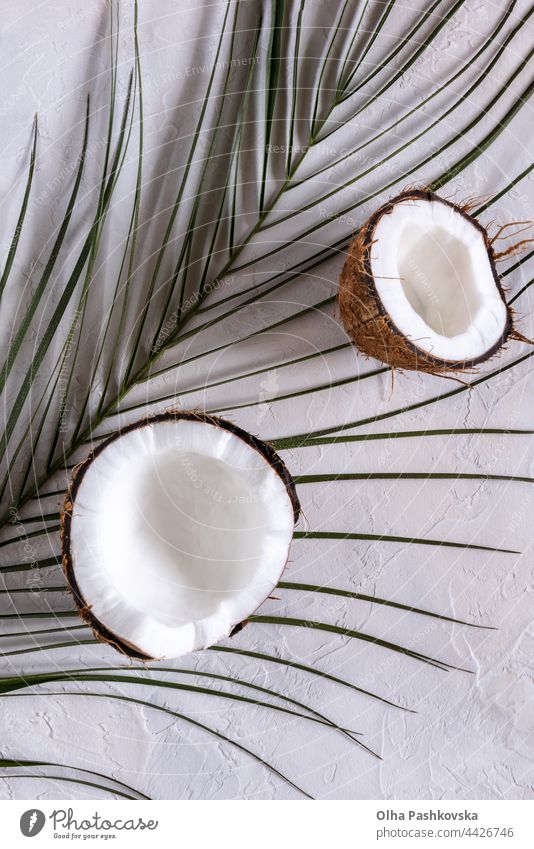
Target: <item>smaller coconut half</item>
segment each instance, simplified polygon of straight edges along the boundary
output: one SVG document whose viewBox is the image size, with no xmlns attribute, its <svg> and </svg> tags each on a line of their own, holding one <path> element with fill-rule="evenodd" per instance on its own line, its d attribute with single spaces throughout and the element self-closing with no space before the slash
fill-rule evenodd
<svg viewBox="0 0 534 849">
<path fill-rule="evenodd" d="M 92 627 L 96 636 L 131 657 L 147 660 L 175 657 L 210 646 L 235 631 L 274 590 L 286 565 L 295 522 L 300 509 L 293 482 L 284 464 L 271 447 L 227 421 L 201 413 L 177 411 L 151 417 L 130 426 L 101 443 L 74 472 L 62 515 L 63 568 L 82 618 Z"/>
<path fill-rule="evenodd" d="M 465 370 L 484 362 L 498 351 L 513 332 L 512 313 L 506 302 L 495 264 L 495 256 L 486 230 L 465 209 L 426 190 L 411 190 L 397 196 L 374 213 L 352 242 L 340 277 L 338 298 L 342 321 L 349 336 L 363 353 L 397 368 L 436 373 Z"/>
</svg>

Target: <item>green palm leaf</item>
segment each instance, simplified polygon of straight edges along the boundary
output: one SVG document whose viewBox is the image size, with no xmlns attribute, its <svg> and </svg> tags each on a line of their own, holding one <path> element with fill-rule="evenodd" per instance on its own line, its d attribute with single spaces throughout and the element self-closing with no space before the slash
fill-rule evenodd
<svg viewBox="0 0 534 849">
<path fill-rule="evenodd" d="M 16 768 L 45 767 L 51 767 L 71 770 L 87 774 L 105 780 L 129 792 L 127 794 L 115 788 L 92 782 L 79 778 L 69 778 L 62 775 L 51 775 L 31 773 L 14 774 L 9 772 L 9 778 L 30 778 L 42 780 L 55 780 L 59 782 L 65 781 L 109 792 L 113 792 L 121 798 L 132 800 L 138 798 L 148 800 L 149 798 L 129 785 L 105 775 L 100 772 L 42 760 L 8 759 L 0 757 L 0 770 L 11 770 Z"/>
</svg>

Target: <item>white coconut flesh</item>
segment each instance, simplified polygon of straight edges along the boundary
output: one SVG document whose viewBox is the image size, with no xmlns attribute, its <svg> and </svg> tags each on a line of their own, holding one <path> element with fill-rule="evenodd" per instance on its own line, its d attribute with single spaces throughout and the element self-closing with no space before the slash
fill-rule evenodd
<svg viewBox="0 0 534 849">
<path fill-rule="evenodd" d="M 394 204 L 392 211 L 382 215 L 375 227 L 371 252 L 371 271 L 379 298 L 398 330 L 418 348 L 436 358 L 454 361 L 470 361 L 481 357 L 501 340 L 507 324 L 507 311 L 495 281 L 483 233 L 460 211 L 438 200 L 407 199 Z"/>
<path fill-rule="evenodd" d="M 294 525 L 293 507 L 284 482 L 265 457 L 236 434 L 208 422 L 177 419 L 140 426 L 109 443 L 87 468 L 76 493 L 71 521 L 70 554 L 78 590 L 93 614 L 113 635 L 152 658 L 170 658 L 209 646 L 224 637 L 258 607 L 276 586 L 286 563 Z"/>
</svg>

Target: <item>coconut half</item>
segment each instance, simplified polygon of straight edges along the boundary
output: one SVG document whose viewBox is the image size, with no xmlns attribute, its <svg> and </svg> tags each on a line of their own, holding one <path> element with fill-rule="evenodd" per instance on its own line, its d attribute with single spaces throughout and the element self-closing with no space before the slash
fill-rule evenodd
<svg viewBox="0 0 534 849">
<path fill-rule="evenodd" d="M 293 531 L 300 509 L 292 480 L 280 457 L 266 444 L 227 421 L 195 412 L 170 412 L 144 420 L 125 429 L 103 442 L 75 471 L 63 511 L 63 566 L 82 618 L 90 624 L 97 636 L 131 657 L 146 659 L 171 658 L 210 646 L 233 632 L 269 595 L 278 582 L 286 564 Z"/>
<path fill-rule="evenodd" d="M 352 243 L 340 278 L 339 297 L 340 313 L 347 333 L 362 352 L 395 367 L 436 373 L 465 370 L 485 361 L 499 350 L 513 331 L 511 309 L 507 306 L 495 263 L 495 257 L 487 232 L 466 210 L 425 190 L 411 190 L 400 195 L 381 207 L 362 228 Z"/>
</svg>

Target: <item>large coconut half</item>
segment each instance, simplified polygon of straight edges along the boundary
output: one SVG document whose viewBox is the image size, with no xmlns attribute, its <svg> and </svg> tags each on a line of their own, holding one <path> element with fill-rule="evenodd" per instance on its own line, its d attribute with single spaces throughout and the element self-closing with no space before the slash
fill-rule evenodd
<svg viewBox="0 0 534 849">
<path fill-rule="evenodd" d="M 130 656 L 145 659 L 170 658 L 210 646 L 235 630 L 269 595 L 278 582 L 287 561 L 294 526 L 300 509 L 291 477 L 279 456 L 267 445 L 227 421 L 194 412 L 169 412 L 145 420 L 126 428 L 104 442 L 75 471 L 63 511 L 63 567 L 81 614 L 98 637 Z"/>
<path fill-rule="evenodd" d="M 495 266 L 495 257 L 486 230 L 463 209 L 429 191 L 411 190 L 398 196 L 379 209 L 362 228 L 352 243 L 340 278 L 339 301 L 341 315 L 346 331 L 361 351 L 394 367 L 437 373 L 464 370 L 484 361 L 498 351 L 512 332 L 512 319 Z"/>
</svg>

